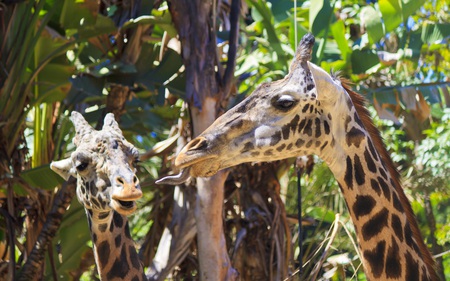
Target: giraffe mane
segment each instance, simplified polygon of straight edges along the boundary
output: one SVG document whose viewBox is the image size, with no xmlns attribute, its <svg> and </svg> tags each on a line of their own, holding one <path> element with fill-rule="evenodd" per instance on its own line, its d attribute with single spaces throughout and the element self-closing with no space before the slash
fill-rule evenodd
<svg viewBox="0 0 450 281">
<path fill-rule="evenodd" d="M 375 147 L 386 166 L 393 180 L 395 190 L 396 190 L 407 217 L 410 224 L 414 239 L 415 239 L 420 249 L 424 261 L 433 280 L 439 280 L 435 268 L 436 266 L 428 248 L 423 241 L 416 219 L 411 206 L 403 190 L 400 174 L 398 171 L 385 146 L 382 138 L 380 132 L 374 124 L 366 105 L 366 99 L 361 95 L 352 90 L 350 86 L 351 82 L 343 78 L 339 78 L 342 85 L 349 95 L 362 122 L 369 134 Z"/>
</svg>

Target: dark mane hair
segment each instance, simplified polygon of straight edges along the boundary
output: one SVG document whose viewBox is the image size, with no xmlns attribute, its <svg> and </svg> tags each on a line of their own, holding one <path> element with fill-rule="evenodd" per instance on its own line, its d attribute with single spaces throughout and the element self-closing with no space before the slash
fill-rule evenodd
<svg viewBox="0 0 450 281">
<path fill-rule="evenodd" d="M 368 110 L 365 106 L 366 102 L 365 98 L 351 89 L 349 81 L 340 77 L 340 80 L 342 85 L 349 95 L 361 120 L 382 160 L 385 164 L 392 178 L 395 190 L 396 190 L 408 220 L 409 221 L 413 236 L 420 250 L 423 259 L 431 275 L 432 280 L 439 280 L 435 267 L 435 263 L 428 248 L 425 244 L 422 237 L 414 214 L 409 201 L 404 192 L 401 183 L 400 175 L 385 146 L 379 130 L 375 126 Z"/>
</svg>

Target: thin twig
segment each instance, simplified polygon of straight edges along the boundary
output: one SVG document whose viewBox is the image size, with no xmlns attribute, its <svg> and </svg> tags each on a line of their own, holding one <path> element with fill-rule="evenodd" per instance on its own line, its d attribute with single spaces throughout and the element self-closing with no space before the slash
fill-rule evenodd
<svg viewBox="0 0 450 281">
<path fill-rule="evenodd" d="M 333 229 L 328 242 L 325 248 L 319 261 L 316 265 L 311 274 L 313 276 L 310 280 L 316 280 L 318 274 L 327 256 L 333 242 L 334 241 L 341 224 L 339 223 L 340 215 L 339 213 L 335 215 L 335 219 L 333 223 Z"/>
<path fill-rule="evenodd" d="M 448 251 L 445 251 L 439 254 L 433 255 L 433 259 L 434 257 L 435 259 L 441 257 L 445 255 L 450 254 L 450 250 L 446 250 Z"/>
</svg>

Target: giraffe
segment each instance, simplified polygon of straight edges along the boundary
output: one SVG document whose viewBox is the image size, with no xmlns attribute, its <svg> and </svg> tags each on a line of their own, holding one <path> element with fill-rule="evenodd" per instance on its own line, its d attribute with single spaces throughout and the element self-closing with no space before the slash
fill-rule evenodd
<svg viewBox="0 0 450 281">
<path fill-rule="evenodd" d="M 71 176 L 77 177 L 77 188 L 76 192 L 79 202 L 84 206 L 93 243 L 94 254 L 98 272 L 101 280 L 146 280 L 141 262 L 136 251 L 134 242 L 131 238 L 127 216 L 133 213 L 136 209 L 136 200 L 142 197 L 139 181 L 135 174 L 135 165 L 139 158 L 138 150 L 132 144 L 125 140 L 113 115 L 110 113 L 105 116 L 103 128 L 99 131 L 95 130 L 88 124 L 80 113 L 73 111 L 71 116 L 76 132 L 73 142 L 77 148 L 69 158 L 51 163 L 51 169 L 67 180 Z"/>
<path fill-rule="evenodd" d="M 179 175 L 163 178 L 158 182 L 176 184 L 186 180 L 189 176 L 196 177 L 208 177 L 220 170 L 246 162 L 271 161 L 311 154 L 316 154 L 326 162 L 338 182 L 348 208 L 357 236 L 364 271 L 369 280 L 438 280 L 433 259 L 422 238 L 410 204 L 401 187 L 399 175 L 364 104 L 364 99 L 350 88 L 345 80 L 329 74 L 319 67 L 310 62 L 311 54 L 315 39 L 312 34 L 306 34 L 301 41 L 288 73 L 283 79 L 258 86 L 251 95 L 217 119 L 213 124 L 197 137 L 189 142 L 176 157 L 174 164 L 182 170 Z"/>
</svg>

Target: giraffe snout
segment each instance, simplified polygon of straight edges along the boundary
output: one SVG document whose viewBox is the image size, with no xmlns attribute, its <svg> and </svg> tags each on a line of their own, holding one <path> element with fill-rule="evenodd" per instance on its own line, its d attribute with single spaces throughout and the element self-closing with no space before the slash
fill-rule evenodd
<svg viewBox="0 0 450 281">
<path fill-rule="evenodd" d="M 142 192 L 140 188 L 139 181 L 139 180 L 136 175 L 133 175 L 131 179 L 127 180 L 125 177 L 121 176 L 116 176 L 115 180 L 116 186 L 117 187 L 116 192 L 113 193 L 112 198 L 113 199 L 123 201 L 134 201 L 142 197 Z"/>
</svg>

